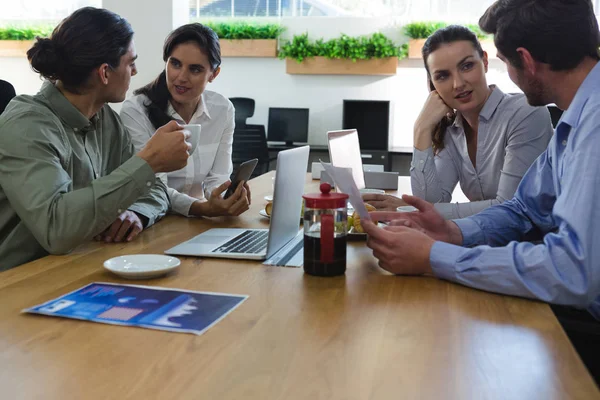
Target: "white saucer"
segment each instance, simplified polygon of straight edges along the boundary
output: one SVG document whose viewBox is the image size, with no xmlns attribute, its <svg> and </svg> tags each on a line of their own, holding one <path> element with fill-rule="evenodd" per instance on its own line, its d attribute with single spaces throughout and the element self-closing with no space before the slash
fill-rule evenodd
<svg viewBox="0 0 600 400">
<path fill-rule="evenodd" d="M 418 211 L 418 209 L 412 206 L 399 206 L 401 207 L 397 207 L 397 212 L 411 212 Z"/>
<path fill-rule="evenodd" d="M 386 193 L 385 190 L 377 189 L 371 189 L 365 188 L 359 190 L 361 194 L 384 194 Z"/>
<path fill-rule="evenodd" d="M 180 264 L 180 260 L 175 257 L 151 254 L 139 254 L 135 255 L 128 255 L 112 258 L 104 262 L 104 268 L 124 278 L 131 279 L 145 279 L 163 275 L 177 268 Z"/>
<path fill-rule="evenodd" d="M 273 200 L 273 196 L 271 195 L 266 195 L 268 196 L 264 196 L 264 200 L 268 202 L 272 202 Z"/>
<path fill-rule="evenodd" d="M 264 217 L 267 218 L 271 218 L 270 215 L 267 214 L 265 209 L 263 209 L 259 211 L 259 214 Z"/>
</svg>

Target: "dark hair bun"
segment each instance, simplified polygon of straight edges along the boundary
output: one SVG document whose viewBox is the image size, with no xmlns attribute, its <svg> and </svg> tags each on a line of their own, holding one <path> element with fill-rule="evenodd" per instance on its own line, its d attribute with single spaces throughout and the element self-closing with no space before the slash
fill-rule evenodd
<svg viewBox="0 0 600 400">
<path fill-rule="evenodd" d="M 60 70 L 63 64 L 63 62 L 52 39 L 38 37 L 32 48 L 27 51 L 27 57 L 34 71 L 39 73 L 46 78 L 52 80 L 56 80 L 61 74 Z"/>
</svg>

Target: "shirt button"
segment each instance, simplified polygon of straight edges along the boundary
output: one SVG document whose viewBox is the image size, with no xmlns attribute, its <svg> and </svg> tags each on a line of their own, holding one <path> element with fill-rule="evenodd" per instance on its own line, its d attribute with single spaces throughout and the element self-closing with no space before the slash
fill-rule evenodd
<svg viewBox="0 0 600 400">
<path fill-rule="evenodd" d="M 151 181 L 147 181 L 146 185 L 147 187 L 151 187 L 152 186 L 152 182 Z"/>
<path fill-rule="evenodd" d="M 563 146 L 566 146 L 567 144 L 567 140 L 563 140 L 562 143 Z"/>
<path fill-rule="evenodd" d="M 117 212 L 119 215 L 124 212 L 123 211 L 122 209 L 118 209 Z"/>
<path fill-rule="evenodd" d="M 420 163 L 423 164 L 424 162 L 424 160 L 420 160 Z"/>
</svg>

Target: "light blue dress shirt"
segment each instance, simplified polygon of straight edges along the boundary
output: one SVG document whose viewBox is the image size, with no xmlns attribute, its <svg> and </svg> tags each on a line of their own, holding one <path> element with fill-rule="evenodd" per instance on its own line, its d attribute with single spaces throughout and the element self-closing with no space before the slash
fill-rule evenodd
<svg viewBox="0 0 600 400">
<path fill-rule="evenodd" d="M 536 161 L 524 176 L 513 199 L 502 204 L 491 207 L 473 216 L 455 221 L 462 232 L 466 248 L 440 242 L 435 242 L 430 254 L 431 266 L 436 276 L 472 287 L 494 292 L 538 299 L 550 303 L 587 308 L 596 319 L 600 319 L 600 62 L 586 78 L 559 122 L 548 148 Z M 542 242 L 532 243 L 525 240 L 537 240 Z"/>
</svg>

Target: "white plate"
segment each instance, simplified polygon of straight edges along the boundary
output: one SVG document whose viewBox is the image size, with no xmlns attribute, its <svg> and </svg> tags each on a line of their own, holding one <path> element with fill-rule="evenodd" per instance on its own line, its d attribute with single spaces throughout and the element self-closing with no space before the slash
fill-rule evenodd
<svg viewBox="0 0 600 400">
<path fill-rule="evenodd" d="M 112 258 L 104 262 L 104 268 L 124 278 L 131 279 L 145 279 L 163 275 L 175 269 L 181 264 L 179 258 L 164 255 L 146 254 L 138 254 L 136 255 L 128 255 Z"/>
<path fill-rule="evenodd" d="M 261 215 L 262 217 L 269 218 L 270 220 L 271 216 L 267 214 L 265 209 L 263 209 L 259 211 L 259 215 Z M 303 219 L 303 218 L 301 216 L 300 221 L 301 223 Z"/>
<path fill-rule="evenodd" d="M 266 195 L 268 196 L 264 196 L 264 200 L 268 202 L 272 202 L 273 200 L 273 196 L 271 195 Z"/>
<path fill-rule="evenodd" d="M 359 190 L 361 194 L 384 194 L 386 193 L 385 190 L 377 189 L 369 189 L 365 188 Z"/>
</svg>

